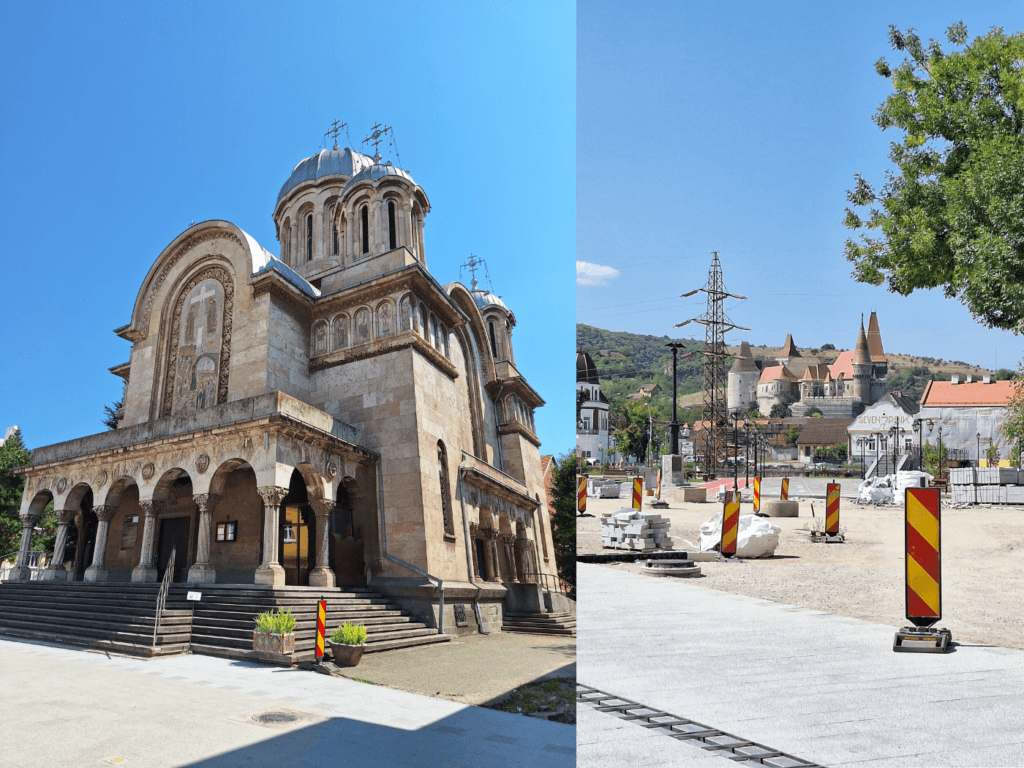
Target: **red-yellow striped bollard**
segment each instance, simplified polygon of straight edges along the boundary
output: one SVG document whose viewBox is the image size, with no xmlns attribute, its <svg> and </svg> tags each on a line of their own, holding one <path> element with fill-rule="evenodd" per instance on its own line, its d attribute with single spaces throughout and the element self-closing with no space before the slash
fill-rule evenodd
<svg viewBox="0 0 1024 768">
<path fill-rule="evenodd" d="M 827 483 L 827 490 L 826 520 L 825 531 L 826 535 L 837 536 L 839 532 L 840 490 L 841 486 L 836 483 Z"/>
<path fill-rule="evenodd" d="M 949 630 L 931 628 L 942 617 L 940 524 L 941 516 L 940 490 L 936 488 L 908 488 L 905 493 L 906 595 L 906 618 L 915 626 L 904 628 L 896 633 L 893 651 L 945 653 L 952 638 Z"/>
<path fill-rule="evenodd" d="M 761 478 L 756 475 L 753 479 L 753 510 L 756 514 L 760 509 L 760 494 Z"/>
<path fill-rule="evenodd" d="M 657 488 L 656 495 L 659 500 L 661 497 L 662 473 L 662 468 L 659 467 L 658 471 L 657 482 Z"/>
<path fill-rule="evenodd" d="M 739 514 L 740 510 L 740 493 L 736 491 L 727 491 L 725 497 L 721 545 L 720 550 L 724 557 L 730 558 L 735 556 L 737 548 Z"/>
<path fill-rule="evenodd" d="M 582 514 L 586 512 L 587 496 L 587 479 L 584 475 L 578 478 L 578 486 L 577 503 L 578 513 Z"/>
<path fill-rule="evenodd" d="M 642 508 L 643 478 L 639 477 L 634 479 L 633 483 L 632 500 L 632 508 L 639 510 Z"/>
<path fill-rule="evenodd" d="M 788 500 L 789 486 L 789 477 L 783 477 L 782 482 L 780 500 L 784 501 Z"/>
<path fill-rule="evenodd" d="M 318 605 L 317 630 L 316 643 L 316 656 L 318 662 L 325 656 L 325 630 L 326 604 L 326 600 L 319 600 Z"/>
</svg>

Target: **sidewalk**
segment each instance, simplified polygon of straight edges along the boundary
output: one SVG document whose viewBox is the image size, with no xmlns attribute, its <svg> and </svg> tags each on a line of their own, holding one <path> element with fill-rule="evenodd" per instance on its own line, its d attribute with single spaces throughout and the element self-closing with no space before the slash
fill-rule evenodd
<svg viewBox="0 0 1024 768">
<path fill-rule="evenodd" d="M 191 765 L 210 767 L 282 765 L 295 766 L 427 766 L 441 768 L 467 768 L 479 766 L 545 766 L 567 768 L 575 764 L 576 728 L 328 676 L 197 655 L 143 660 L 0 639 L 0 676 L 6 692 L 0 734 L 0 768 L 52 768 L 110 764 L 152 768 Z M 260 725 L 252 715 L 267 712 L 291 712 L 302 718 L 296 723 Z"/>
<path fill-rule="evenodd" d="M 652 578 L 579 563 L 579 682 L 826 766 L 1024 766 L 1024 652 L 966 643 L 946 655 L 894 653 L 891 649 L 896 628 L 748 597 L 714 591 L 691 583 Z M 602 713 L 580 711 L 578 766 L 624 765 L 608 755 L 630 755 L 634 766 L 724 766 L 724 758 Z M 939 623 L 952 629 L 956 640 L 955 620 Z M 1006 610 L 1017 610 L 1009 595 Z"/>
</svg>

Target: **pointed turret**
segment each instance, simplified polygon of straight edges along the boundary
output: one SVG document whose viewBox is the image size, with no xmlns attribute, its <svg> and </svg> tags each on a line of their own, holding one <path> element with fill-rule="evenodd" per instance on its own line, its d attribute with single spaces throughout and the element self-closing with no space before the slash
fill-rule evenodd
<svg viewBox="0 0 1024 768">
<path fill-rule="evenodd" d="M 795 357 L 802 357 L 796 347 L 791 334 L 787 334 L 786 340 L 780 352 L 779 359 L 783 358 L 787 359 Z"/>
<path fill-rule="evenodd" d="M 853 364 L 871 364 L 871 358 L 867 339 L 862 321 L 853 359 Z"/>
<path fill-rule="evenodd" d="M 758 370 L 753 358 L 752 351 L 747 341 L 742 341 L 738 355 L 737 355 L 731 368 L 732 371 L 741 372 L 752 372 Z"/>
<path fill-rule="evenodd" d="M 887 362 L 883 348 L 877 316 L 873 310 L 870 315 L 867 333 L 867 346 L 872 364 L 883 364 Z"/>
<path fill-rule="evenodd" d="M 871 404 L 871 380 L 873 369 L 870 358 L 867 340 L 862 319 L 857 342 L 851 365 L 853 377 L 853 396 L 859 399 L 864 406 Z"/>
</svg>

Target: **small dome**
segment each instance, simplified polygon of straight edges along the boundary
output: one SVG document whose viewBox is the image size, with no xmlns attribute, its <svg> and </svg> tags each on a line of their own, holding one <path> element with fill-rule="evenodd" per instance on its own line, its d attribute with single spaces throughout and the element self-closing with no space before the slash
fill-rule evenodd
<svg viewBox="0 0 1024 768">
<path fill-rule="evenodd" d="M 501 298 L 487 291 L 479 289 L 474 289 L 471 292 L 476 304 L 481 311 L 490 306 L 496 306 L 506 311 L 510 311 Z"/>
<path fill-rule="evenodd" d="M 293 189 L 302 183 L 334 175 L 354 176 L 373 164 L 373 159 L 345 147 L 345 149 L 322 150 L 313 156 L 300 161 L 295 167 L 289 178 L 282 187 L 277 198 L 278 202 Z"/>
<path fill-rule="evenodd" d="M 390 176 L 404 178 L 412 184 L 416 184 L 410 174 L 403 170 L 392 165 L 382 165 L 377 162 L 364 168 L 354 175 L 346 184 L 342 194 L 358 182 L 366 179 L 374 181 Z M 370 157 L 366 159 L 373 161 Z"/>
<path fill-rule="evenodd" d="M 597 385 L 600 383 L 597 368 L 593 360 L 589 354 L 585 352 L 577 352 L 577 382 L 583 382 Z"/>
</svg>

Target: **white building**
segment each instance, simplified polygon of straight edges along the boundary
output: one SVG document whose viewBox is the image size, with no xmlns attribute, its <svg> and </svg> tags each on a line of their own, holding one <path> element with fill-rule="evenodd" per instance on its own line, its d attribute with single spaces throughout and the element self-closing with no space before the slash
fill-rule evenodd
<svg viewBox="0 0 1024 768">
<path fill-rule="evenodd" d="M 586 398 L 583 402 L 577 427 L 577 456 L 596 462 L 609 460 L 613 451 L 610 443 L 609 428 L 609 403 L 606 397 L 601 393 L 600 382 L 597 368 L 589 354 L 581 351 L 577 353 L 577 392 L 583 392 Z"/>
</svg>

